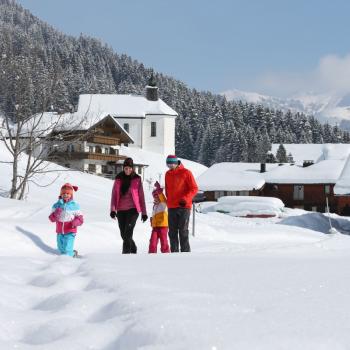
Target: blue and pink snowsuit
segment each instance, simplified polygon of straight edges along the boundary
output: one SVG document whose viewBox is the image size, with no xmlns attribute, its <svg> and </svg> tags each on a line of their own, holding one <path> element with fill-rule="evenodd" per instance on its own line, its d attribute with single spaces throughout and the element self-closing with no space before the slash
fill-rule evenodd
<svg viewBox="0 0 350 350">
<path fill-rule="evenodd" d="M 82 212 L 81 212 L 79 204 L 72 199 L 71 199 L 66 202 L 62 199 L 60 199 L 52 206 L 52 211 L 49 217 L 49 220 L 56 223 L 57 242 L 57 246 L 60 253 L 65 255 L 74 256 L 74 252 L 73 249 L 74 245 L 74 241 L 77 231 L 77 227 L 83 224 L 84 221 Z"/>
</svg>

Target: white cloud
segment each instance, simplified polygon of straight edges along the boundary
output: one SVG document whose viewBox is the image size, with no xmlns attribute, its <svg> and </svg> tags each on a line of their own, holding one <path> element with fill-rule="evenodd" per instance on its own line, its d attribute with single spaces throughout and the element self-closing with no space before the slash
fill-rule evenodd
<svg viewBox="0 0 350 350">
<path fill-rule="evenodd" d="M 350 93 L 350 54 L 342 57 L 335 55 L 328 55 L 321 58 L 316 68 L 308 72 L 296 72 L 292 73 L 280 72 L 268 72 L 257 78 L 253 85 L 255 90 L 272 95 L 281 96 L 290 96 L 308 92 L 319 93 L 329 93 L 341 95 L 346 93 Z"/>
</svg>

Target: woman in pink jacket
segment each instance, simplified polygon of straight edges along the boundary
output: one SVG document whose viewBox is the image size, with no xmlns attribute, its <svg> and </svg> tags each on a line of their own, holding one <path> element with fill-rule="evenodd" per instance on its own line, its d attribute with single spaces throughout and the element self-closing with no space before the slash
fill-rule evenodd
<svg viewBox="0 0 350 350">
<path fill-rule="evenodd" d="M 133 238 L 133 231 L 140 212 L 142 213 L 141 219 L 143 223 L 148 219 L 146 208 L 142 180 L 140 176 L 134 172 L 134 167 L 132 158 L 128 158 L 124 160 L 123 171 L 119 173 L 116 177 L 112 191 L 111 202 L 111 209 L 110 214 L 111 218 L 115 220 L 117 217 L 121 236 L 123 240 L 123 246 L 122 253 L 124 254 L 137 253 L 137 248 Z"/>
</svg>

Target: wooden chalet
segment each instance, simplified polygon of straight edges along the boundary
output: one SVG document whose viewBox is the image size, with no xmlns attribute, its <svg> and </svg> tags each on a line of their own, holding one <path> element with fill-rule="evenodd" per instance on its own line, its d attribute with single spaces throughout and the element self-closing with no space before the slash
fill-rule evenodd
<svg viewBox="0 0 350 350">
<path fill-rule="evenodd" d="M 318 161 L 315 165 L 312 161 L 307 161 L 303 165 L 289 164 L 227 163 L 216 163 L 198 178 L 199 189 L 204 192 L 206 199 L 212 201 L 224 196 L 234 196 L 238 195 L 276 197 L 282 200 L 286 207 L 303 209 L 311 211 L 327 212 L 327 199 L 330 211 L 342 215 L 350 215 L 350 161 L 347 162 L 348 173 L 345 173 L 345 159 L 331 159 Z"/>
<path fill-rule="evenodd" d="M 134 142 L 132 138 L 113 116 L 108 115 L 90 127 L 79 126 L 71 131 L 67 128 L 53 131 L 49 138 L 47 157 L 48 160 L 55 162 L 66 167 L 107 177 L 113 178 L 119 169 L 118 166 L 127 157 L 118 153 L 122 144 L 127 145 Z M 141 163 L 135 166 L 136 172 L 142 175 L 144 167 Z"/>
</svg>

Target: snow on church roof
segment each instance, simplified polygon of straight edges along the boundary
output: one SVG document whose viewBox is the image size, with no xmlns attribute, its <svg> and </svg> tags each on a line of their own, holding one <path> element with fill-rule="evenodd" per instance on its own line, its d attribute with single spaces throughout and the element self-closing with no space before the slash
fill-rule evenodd
<svg viewBox="0 0 350 350">
<path fill-rule="evenodd" d="M 149 101 L 144 96 L 138 95 L 107 94 L 84 94 L 79 97 L 78 109 L 76 114 L 80 116 L 97 117 L 109 115 L 116 117 L 140 117 L 144 118 L 148 115 L 155 115 L 178 116 L 177 112 L 160 99 L 156 101 Z"/>
<path fill-rule="evenodd" d="M 116 118 L 120 117 L 131 118 L 133 117 L 144 118 L 148 115 L 157 115 L 175 117 L 178 115 L 173 109 L 160 99 L 156 101 L 150 101 L 140 95 L 99 94 L 84 94 L 79 96 L 78 112 L 70 113 L 58 114 L 54 112 L 45 112 L 34 116 L 28 122 L 26 127 L 24 128 L 22 137 L 31 130 L 35 124 L 39 122 L 39 127 L 36 133 L 42 136 L 46 135 L 52 131 L 52 129 L 63 131 L 72 129 L 87 130 L 92 126 L 99 122 L 109 115 L 113 117 L 118 126 L 126 133 L 127 133 L 117 121 Z"/>
</svg>

